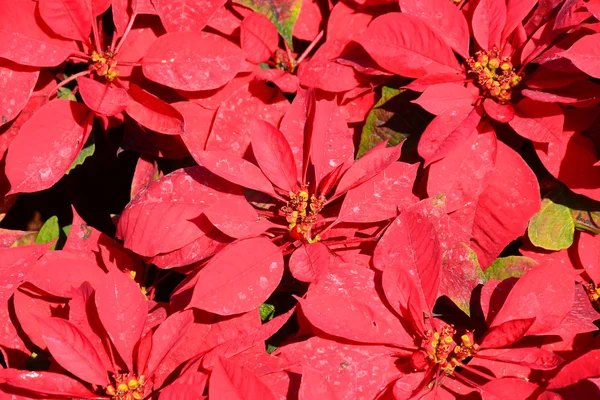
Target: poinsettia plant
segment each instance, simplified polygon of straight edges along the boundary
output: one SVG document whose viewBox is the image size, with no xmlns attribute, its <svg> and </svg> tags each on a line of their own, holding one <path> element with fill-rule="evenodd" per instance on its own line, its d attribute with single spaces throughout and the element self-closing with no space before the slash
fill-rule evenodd
<svg viewBox="0 0 600 400">
<path fill-rule="evenodd" d="M 427 0 L 230 0 L 0 0 L 0 318 L 0 397 L 15 399 L 350 399 L 592 399 L 599 394 L 600 247 L 599 74 L 599 1 Z"/>
</svg>

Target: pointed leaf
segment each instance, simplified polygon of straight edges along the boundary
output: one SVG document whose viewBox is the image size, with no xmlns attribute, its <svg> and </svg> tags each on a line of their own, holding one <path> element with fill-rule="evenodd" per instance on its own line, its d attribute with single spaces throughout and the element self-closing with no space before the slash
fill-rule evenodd
<svg viewBox="0 0 600 400">
<path fill-rule="evenodd" d="M 400 0 L 400 6 L 403 12 L 420 18 L 426 22 L 428 26 L 438 33 L 458 54 L 465 58 L 469 58 L 469 28 L 466 20 L 459 8 L 451 2 L 443 0 L 420 0 L 416 1 L 404 0 Z"/>
<path fill-rule="evenodd" d="M 552 104 L 540 102 L 525 98 L 515 105 L 515 113 L 514 117 L 508 124 L 520 135 L 535 142 L 562 142 L 563 133 L 564 117 L 562 109 L 556 104 Z"/>
<path fill-rule="evenodd" d="M 0 369 L 0 387 L 5 384 L 10 388 L 21 389 L 35 393 L 41 393 L 52 396 L 69 396 L 73 398 L 97 398 L 97 396 L 91 392 L 80 382 L 61 373 L 42 371 L 33 372 L 9 368 L 5 369 Z"/>
<path fill-rule="evenodd" d="M 11 184 L 11 193 L 39 191 L 51 187 L 64 175 L 83 146 L 91 130 L 93 115 L 85 105 L 71 101 L 59 100 L 53 100 L 43 106 L 28 120 L 22 125 L 18 135 L 12 142 L 6 158 L 6 175 Z"/>
<path fill-rule="evenodd" d="M 506 23 L 507 13 L 506 1 L 486 0 L 481 0 L 477 5 L 473 13 L 472 26 L 474 37 L 481 48 L 485 51 L 490 51 L 494 45 L 501 49 L 505 46 L 501 41 L 503 29 Z"/>
<path fill-rule="evenodd" d="M 567 50 L 558 54 L 557 55 L 567 58 L 578 68 L 589 75 L 595 78 L 600 78 L 600 68 L 598 67 L 600 58 L 600 33 L 596 33 L 594 34 L 585 36 L 577 41 Z"/>
<path fill-rule="evenodd" d="M 397 216 L 397 210 L 405 208 L 418 201 L 418 197 L 413 194 L 413 188 L 417 173 L 418 165 L 395 162 L 371 180 L 348 192 L 343 203 L 338 215 L 340 220 L 346 222 L 374 222 L 393 218 Z"/>
<path fill-rule="evenodd" d="M 240 48 L 222 37 L 213 34 L 193 32 L 181 32 L 179 33 L 168 33 L 162 36 L 152 44 L 142 62 L 143 73 L 149 79 L 172 88 L 189 91 L 216 89 L 229 81 L 243 68 L 244 54 Z"/>
<path fill-rule="evenodd" d="M 450 109 L 456 110 L 458 108 L 464 106 L 471 106 L 475 99 L 473 92 L 469 89 L 459 84 L 450 82 L 452 83 L 444 83 L 430 86 L 423 92 L 419 98 L 413 101 L 414 103 L 418 104 L 427 111 L 435 115 L 439 115 Z"/>
<path fill-rule="evenodd" d="M 184 122 L 183 117 L 175 108 L 164 102 L 157 97 L 145 91 L 135 84 L 132 84 L 129 89 L 129 93 L 131 100 L 127 105 L 125 109 L 128 115 L 141 125 L 157 132 L 170 135 L 179 135 L 183 133 Z"/>
<path fill-rule="evenodd" d="M 388 13 L 375 19 L 370 25 L 358 41 L 379 65 L 389 71 L 405 77 L 415 78 L 434 73 L 448 73 L 457 72 L 459 67 L 451 48 L 436 32 L 420 19 L 411 15 L 396 13 Z"/>
<path fill-rule="evenodd" d="M 577 383 L 587 378 L 594 378 L 600 376 L 600 349 L 594 349 L 596 350 L 591 350 L 568 364 L 551 380 L 548 386 L 549 389 L 557 389 L 569 386 Z"/>
<path fill-rule="evenodd" d="M 112 272 L 95 285 L 95 302 L 99 317 L 114 346 L 131 371 L 133 371 L 133 350 L 141 336 L 148 313 L 147 301 L 137 283 L 127 274 L 120 272 Z"/>
<path fill-rule="evenodd" d="M 188 310 L 175 313 L 170 316 L 163 322 L 159 326 L 152 334 L 152 348 L 145 373 L 151 377 L 160 363 L 167 357 L 169 353 L 179 342 L 183 338 L 194 321 L 193 311 Z"/>
<path fill-rule="evenodd" d="M 204 29 L 211 19 L 226 2 L 226 0 L 179 0 L 175 1 L 169 0 L 153 0 L 152 3 L 164 27 L 167 32 L 200 32 Z"/>
<path fill-rule="evenodd" d="M 202 151 L 197 157 L 200 164 L 216 175 L 238 185 L 278 197 L 271 183 L 258 167 L 240 157 L 234 155 L 230 155 L 223 151 Z"/>
<path fill-rule="evenodd" d="M 280 35 L 284 38 L 288 45 L 293 49 L 292 34 L 294 30 L 294 26 L 298 18 L 302 4 L 302 0 L 234 0 L 234 3 L 242 4 L 250 8 L 256 12 L 267 16 L 275 26 Z"/>
<path fill-rule="evenodd" d="M 402 149 L 402 145 L 397 145 L 393 147 L 386 148 L 386 142 L 383 142 L 372 149 L 366 154 L 352 164 L 342 177 L 335 191 L 334 199 L 368 181 L 376 176 L 397 160 L 400 156 Z"/>
<path fill-rule="evenodd" d="M 39 0 L 39 11 L 42 18 L 47 25 L 56 33 L 64 37 L 83 42 L 88 42 L 92 27 L 92 15 L 91 2 L 84 0 Z"/>
<path fill-rule="evenodd" d="M 491 266 L 485 270 L 484 274 L 487 280 L 495 279 L 498 280 L 503 280 L 512 277 L 521 277 L 529 270 L 539 264 L 535 261 L 527 257 L 515 256 L 509 256 L 507 257 L 503 257 L 497 258 Z"/>
<path fill-rule="evenodd" d="M 310 283 L 316 281 L 329 267 L 331 255 L 327 246 L 322 243 L 318 242 L 311 244 L 303 244 L 293 252 L 290 258 L 289 263 L 290 272 L 297 280 Z"/>
<path fill-rule="evenodd" d="M 480 346 L 482 348 L 504 348 L 516 342 L 525 335 L 528 330 L 535 321 L 535 316 L 534 318 L 510 320 L 492 328 L 488 331 Z"/>
<path fill-rule="evenodd" d="M 198 281 L 194 289 L 190 307 L 194 307 L 221 315 L 231 315 L 252 310 L 260 305 L 268 298 L 278 285 L 283 273 L 283 257 L 279 248 L 263 237 L 258 237 L 239 241 L 225 248 L 198 273 Z"/>
<path fill-rule="evenodd" d="M 251 127 L 251 140 L 253 152 L 263 173 L 278 187 L 287 192 L 293 191 L 298 187 L 296 166 L 293 154 L 289 144 L 284 136 L 276 127 L 267 122 L 259 120 L 255 120 Z"/>
<path fill-rule="evenodd" d="M 105 386 L 109 383 L 107 373 L 99 356 L 89 339 L 84 336 L 82 332 L 73 325 L 67 321 L 59 318 L 50 318 L 48 319 L 39 319 L 39 322 L 42 327 L 42 336 L 50 352 L 55 360 L 64 368 L 76 376 L 85 381 L 96 385 Z"/>
<path fill-rule="evenodd" d="M 498 349 L 482 350 L 478 355 L 484 358 L 509 363 L 516 364 L 536 370 L 553 370 L 565 361 L 562 358 L 550 351 L 542 348 L 530 348 L 519 348 L 504 350 Z"/>
<path fill-rule="evenodd" d="M 426 166 L 433 162 L 441 159 L 461 145 L 471 134 L 475 129 L 481 119 L 481 113 L 479 109 L 470 105 L 465 105 L 454 108 L 450 108 L 446 110 L 439 115 L 432 121 L 424 132 L 418 146 L 419 155 L 425 159 Z"/>
<path fill-rule="evenodd" d="M 256 399 L 275 400 L 276 398 L 265 383 L 256 375 L 251 371 L 238 365 L 231 361 L 220 357 L 216 362 L 209 381 L 209 396 L 214 399 L 233 400 L 251 400 Z"/>
<path fill-rule="evenodd" d="M 267 17 L 258 13 L 253 13 L 246 17 L 240 26 L 240 40 L 242 49 L 246 52 L 246 59 L 253 63 L 258 63 L 266 61 L 274 54 L 278 47 L 279 35 L 276 28 Z"/>
<path fill-rule="evenodd" d="M 575 286 L 572 279 L 569 279 L 569 271 L 562 265 L 557 263 L 535 266 L 519 279 L 508 295 L 505 302 L 493 321 L 492 328 L 508 321 L 518 319 L 537 318 L 526 334 L 528 335 L 541 334 L 546 332 L 558 325 L 563 319 L 571 308 L 573 304 Z"/>
<path fill-rule="evenodd" d="M 32 67 L 27 67 L 5 60 L 0 60 L 0 91 L 4 94 L 0 100 L 0 127 L 15 119 L 26 106 L 32 94 L 39 75 L 39 69 Z"/>
<path fill-rule="evenodd" d="M 86 77 L 80 77 L 78 80 L 78 87 L 84 102 L 92 110 L 100 114 L 111 116 L 118 114 L 125 110 L 130 100 L 127 91 L 112 84 L 108 83 L 105 84 Z"/>
</svg>

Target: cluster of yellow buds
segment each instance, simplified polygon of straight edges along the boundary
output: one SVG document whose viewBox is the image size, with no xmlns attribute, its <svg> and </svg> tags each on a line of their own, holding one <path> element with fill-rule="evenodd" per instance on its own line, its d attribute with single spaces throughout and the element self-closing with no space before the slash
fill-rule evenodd
<svg viewBox="0 0 600 400">
<path fill-rule="evenodd" d="M 467 331 L 461 338 L 461 345 L 457 344 L 454 339 L 456 331 L 451 325 L 445 324 L 436 331 L 430 330 L 426 331 L 422 346 L 427 358 L 432 362 L 440 365 L 441 369 L 447 374 L 452 374 L 455 368 L 460 365 L 463 360 L 475 354 L 479 347 L 475 342 L 473 332 Z"/>
<path fill-rule="evenodd" d="M 310 196 L 305 187 L 297 192 L 289 192 L 289 200 L 285 206 L 281 208 L 282 213 L 284 214 L 288 223 L 288 229 L 293 239 L 304 239 L 309 243 L 313 243 L 320 240 L 320 236 L 312 237 L 311 232 L 317 220 L 318 215 L 327 202 L 323 195 L 318 198 L 314 195 Z"/>
<path fill-rule="evenodd" d="M 292 73 L 294 73 L 297 66 L 296 60 L 292 57 L 291 57 L 284 51 L 280 49 L 277 49 L 273 56 L 274 63 L 276 68 L 282 70 Z"/>
<path fill-rule="evenodd" d="M 522 79 L 515 71 L 510 56 L 501 57 L 500 51 L 495 45 L 490 52 L 478 51 L 475 58 L 472 57 L 466 60 L 469 67 L 468 73 L 477 75 L 477 83 L 488 95 L 501 101 L 507 101 L 511 99 L 512 95 L 512 89 L 520 83 Z"/>
<path fill-rule="evenodd" d="M 140 400 L 144 398 L 146 394 L 145 391 L 145 385 L 146 383 L 145 378 L 142 374 L 137 378 L 131 374 L 117 374 L 115 377 L 115 383 L 111 384 L 106 387 L 106 394 L 117 400 Z"/>
<path fill-rule="evenodd" d="M 595 309 L 600 312 L 600 287 L 596 287 L 593 282 L 588 284 L 589 285 L 585 285 L 586 291 L 590 300 L 590 301 Z"/>
<path fill-rule="evenodd" d="M 114 54 L 110 50 L 101 54 L 95 51 L 92 52 L 91 58 L 94 63 L 92 67 L 96 72 L 99 76 L 103 76 L 110 81 L 114 80 L 119 74 L 119 72 L 116 67 L 118 62 L 114 58 Z"/>
</svg>

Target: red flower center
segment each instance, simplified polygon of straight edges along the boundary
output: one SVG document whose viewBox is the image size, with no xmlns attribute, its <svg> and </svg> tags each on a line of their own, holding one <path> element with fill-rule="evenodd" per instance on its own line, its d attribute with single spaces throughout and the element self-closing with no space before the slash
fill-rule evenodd
<svg viewBox="0 0 600 400">
<path fill-rule="evenodd" d="M 511 99 L 512 95 L 512 89 L 519 84 L 522 78 L 516 73 L 512 64 L 510 56 L 501 57 L 500 51 L 495 45 L 490 52 L 479 51 L 475 54 L 477 58 L 472 57 L 466 60 L 469 67 L 468 73 L 477 75 L 476 82 L 484 91 L 486 95 L 497 99 L 501 101 L 507 101 Z"/>
<path fill-rule="evenodd" d="M 318 235 L 313 238 L 311 232 L 317 220 L 319 212 L 323 209 L 327 201 L 323 195 L 318 198 L 314 195 L 309 195 L 305 187 L 298 191 L 289 193 L 289 200 L 285 206 L 280 209 L 285 216 L 289 224 L 288 228 L 293 239 L 306 239 L 309 243 L 313 243 L 321 239 Z"/>
<path fill-rule="evenodd" d="M 117 374 L 114 378 L 114 383 L 107 386 L 105 390 L 107 395 L 111 396 L 113 399 L 124 400 L 139 400 L 144 398 L 149 393 L 146 393 L 148 388 L 146 384 L 145 377 L 142 375 L 136 377 L 132 374 Z"/>
</svg>

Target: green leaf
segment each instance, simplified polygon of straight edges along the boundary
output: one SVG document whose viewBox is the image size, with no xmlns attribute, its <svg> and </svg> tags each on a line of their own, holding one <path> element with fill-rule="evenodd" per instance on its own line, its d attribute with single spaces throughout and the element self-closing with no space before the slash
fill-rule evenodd
<svg viewBox="0 0 600 400">
<path fill-rule="evenodd" d="M 285 40 L 292 51 L 293 49 L 292 38 L 294 26 L 299 15 L 302 3 L 302 0 L 234 0 L 234 2 L 248 7 L 255 11 L 264 15 L 275 25 L 279 33 Z"/>
<path fill-rule="evenodd" d="M 493 264 L 484 271 L 484 273 L 486 280 L 494 279 L 501 280 L 513 277 L 521 277 L 525 272 L 539 264 L 535 261 L 527 257 L 519 256 L 510 256 L 506 257 L 502 257 L 495 260 Z"/>
<path fill-rule="evenodd" d="M 67 171 L 66 174 L 69 174 L 73 169 L 82 164 L 83 164 L 86 159 L 94 154 L 95 148 L 95 144 L 93 134 L 91 134 L 88 140 L 72 164 Z"/>
<path fill-rule="evenodd" d="M 272 320 L 274 316 L 275 312 L 275 308 L 273 305 L 264 303 L 264 304 L 260 305 L 259 307 L 259 311 L 261 319 L 264 322 Z"/>
<path fill-rule="evenodd" d="M 278 347 L 276 346 L 270 345 L 272 344 L 267 344 L 266 346 L 266 350 L 267 354 L 270 354 L 276 350 L 277 350 Z"/>
<path fill-rule="evenodd" d="M 529 238 L 535 246 L 548 250 L 558 250 L 565 249 L 571 246 L 573 242 L 575 224 L 569 208 L 563 205 L 554 203 L 551 199 L 543 199 L 541 209 L 537 214 L 533 216 L 529 222 L 528 233 Z"/>
<path fill-rule="evenodd" d="M 72 89 L 69 88 L 65 86 L 61 86 L 57 91 L 57 98 L 62 99 L 64 99 L 72 101 L 77 101 L 76 96 L 72 93 Z M 63 75 L 63 80 L 68 78 L 68 75 L 64 74 Z"/>
<path fill-rule="evenodd" d="M 417 94 L 406 90 L 384 86 L 382 89 L 381 98 L 369 113 L 362 131 L 361 140 L 357 157 L 359 158 L 375 146 L 385 140 L 388 140 L 388 146 L 393 146 L 398 144 L 408 137 L 410 134 L 423 132 L 430 119 L 426 115 L 423 109 L 410 101 L 416 98 Z"/>
<path fill-rule="evenodd" d="M 57 216 L 52 216 L 44 223 L 37 235 L 34 244 L 42 244 L 49 243 L 59 238 L 60 230 Z M 55 242 L 50 249 L 53 250 L 57 247 Z"/>
</svg>

